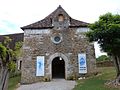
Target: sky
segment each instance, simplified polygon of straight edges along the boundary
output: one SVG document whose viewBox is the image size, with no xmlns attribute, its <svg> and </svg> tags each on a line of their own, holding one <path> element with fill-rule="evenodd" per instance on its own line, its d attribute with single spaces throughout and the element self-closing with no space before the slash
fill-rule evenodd
<svg viewBox="0 0 120 90">
<path fill-rule="evenodd" d="M 60 5 L 61 5 L 70 16 L 75 19 L 83 21 L 90 23 L 93 23 L 99 19 L 99 16 L 104 14 L 108 12 L 110 12 L 114 14 L 120 14 L 120 0 L 0 0 L 0 35 L 16 33 L 20 33 L 23 32 L 20 28 L 20 27 L 31 24 L 32 23 L 40 20 L 44 18 L 52 12 Z M 101 55 L 98 48 L 96 50 L 97 54 L 98 52 L 97 58 L 100 54 Z M 95 46 L 96 47 L 98 47 L 96 43 Z"/>
</svg>

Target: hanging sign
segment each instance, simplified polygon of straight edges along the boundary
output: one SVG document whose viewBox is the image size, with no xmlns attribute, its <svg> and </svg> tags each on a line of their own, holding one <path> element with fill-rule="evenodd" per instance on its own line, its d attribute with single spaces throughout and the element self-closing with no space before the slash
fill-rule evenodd
<svg viewBox="0 0 120 90">
<path fill-rule="evenodd" d="M 87 69 L 86 58 L 86 54 L 84 53 L 82 54 L 78 54 L 78 58 L 79 66 L 78 64 L 79 68 L 79 73 L 83 74 L 87 73 Z"/>
<path fill-rule="evenodd" d="M 36 76 L 44 76 L 44 56 L 37 56 L 36 67 Z"/>
</svg>

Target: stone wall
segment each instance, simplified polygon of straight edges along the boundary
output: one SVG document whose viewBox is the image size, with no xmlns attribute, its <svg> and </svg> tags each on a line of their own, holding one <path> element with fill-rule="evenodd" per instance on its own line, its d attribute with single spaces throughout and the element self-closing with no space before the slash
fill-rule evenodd
<svg viewBox="0 0 120 90">
<path fill-rule="evenodd" d="M 51 56 L 55 58 L 55 57 L 60 56 L 64 59 L 66 67 L 65 65 L 66 72 L 65 70 L 65 79 L 70 79 L 70 77 L 78 78 L 80 75 L 78 72 L 78 53 L 86 53 L 87 59 L 88 73 L 93 73 L 96 66 L 95 63 L 95 57 L 93 44 L 90 44 L 85 36 L 83 31 L 81 32 L 76 28 L 68 28 L 66 29 L 60 30 L 54 29 L 30 30 L 31 29 L 27 30 L 27 28 L 24 33 L 24 38 L 23 53 L 22 70 L 22 74 L 21 83 L 32 83 L 42 81 L 46 78 L 50 79 L 50 80 L 52 79 L 51 70 L 51 64 L 52 60 L 50 58 Z M 36 77 L 36 57 L 38 56 L 45 56 L 45 76 L 43 77 Z M 58 44 L 53 43 L 51 38 L 55 36 L 59 34 L 62 38 L 61 42 Z M 85 28 L 83 28 L 87 31 L 89 29 Z"/>
</svg>

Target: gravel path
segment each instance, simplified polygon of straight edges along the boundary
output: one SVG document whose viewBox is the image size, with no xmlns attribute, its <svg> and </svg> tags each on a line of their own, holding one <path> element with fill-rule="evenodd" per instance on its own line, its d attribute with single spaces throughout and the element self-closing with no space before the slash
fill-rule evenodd
<svg viewBox="0 0 120 90">
<path fill-rule="evenodd" d="M 62 79 L 54 79 L 53 81 L 49 82 L 43 82 L 32 84 L 26 85 L 22 85 L 16 90 L 72 90 L 76 84 L 76 82 L 74 81 L 70 81 Z"/>
</svg>

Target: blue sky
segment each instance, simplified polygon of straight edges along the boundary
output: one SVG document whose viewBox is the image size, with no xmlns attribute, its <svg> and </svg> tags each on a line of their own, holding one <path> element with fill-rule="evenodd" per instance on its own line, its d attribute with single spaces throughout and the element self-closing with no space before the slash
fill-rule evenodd
<svg viewBox="0 0 120 90">
<path fill-rule="evenodd" d="M 114 14 L 120 14 L 120 0 L 0 0 L 0 35 L 7 34 L 15 33 L 19 33 L 24 32 L 19 28 L 25 25 L 27 25 L 40 20 L 42 19 L 52 12 L 60 5 L 65 9 L 72 18 L 76 19 L 90 23 L 92 23 L 98 20 L 99 16 L 108 12 L 110 12 Z M 96 52 L 98 52 L 97 50 Z"/>
</svg>

